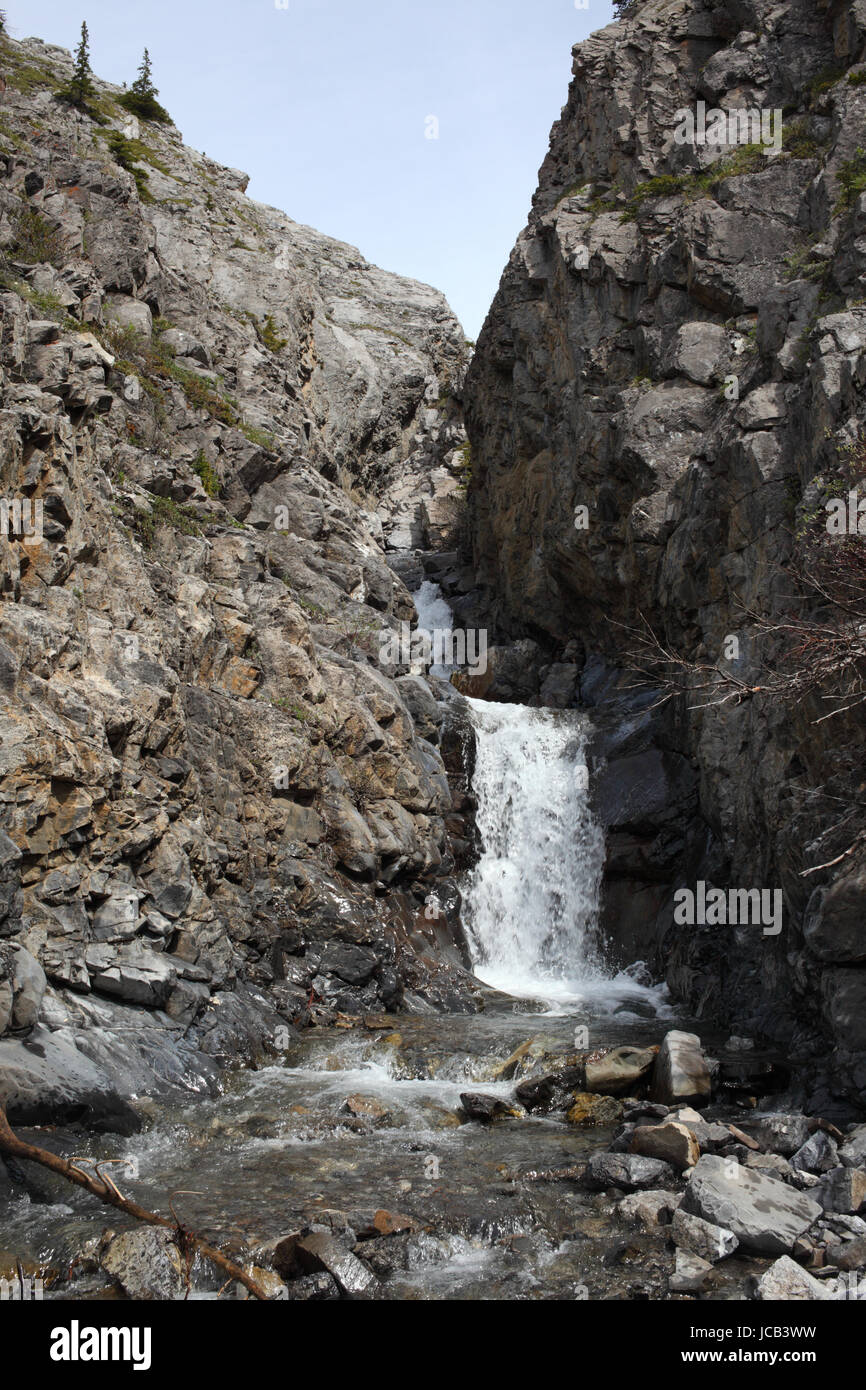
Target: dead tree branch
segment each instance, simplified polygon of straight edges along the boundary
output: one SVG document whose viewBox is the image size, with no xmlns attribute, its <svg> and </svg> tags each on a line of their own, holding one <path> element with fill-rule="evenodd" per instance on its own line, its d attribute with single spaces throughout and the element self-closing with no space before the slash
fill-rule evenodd
<svg viewBox="0 0 866 1390">
<path fill-rule="evenodd" d="M 185 1228 L 176 1217 L 174 1221 L 146 1209 L 130 1199 L 123 1197 L 112 1180 L 99 1173 L 99 1164 L 93 1165 L 98 1177 L 77 1166 L 81 1159 L 71 1162 L 18 1138 L 11 1129 L 4 1109 L 0 1105 L 0 1151 L 14 1158 L 34 1162 L 48 1169 L 87 1191 L 101 1202 L 117 1209 L 137 1220 L 147 1224 L 166 1228 L 174 1232 L 182 1249 L 192 1248 L 225 1273 L 242 1284 L 257 1300 L 268 1301 L 268 1297 L 257 1282 L 235 1263 L 194 1233 Z"/>
</svg>

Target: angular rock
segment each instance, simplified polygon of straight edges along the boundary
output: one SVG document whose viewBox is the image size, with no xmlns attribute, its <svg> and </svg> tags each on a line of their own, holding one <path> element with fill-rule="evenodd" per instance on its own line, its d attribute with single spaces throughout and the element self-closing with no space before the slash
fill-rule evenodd
<svg viewBox="0 0 866 1390">
<path fill-rule="evenodd" d="M 469 1119 L 484 1122 L 500 1119 L 511 1118 L 519 1118 L 522 1112 L 515 1107 L 497 1097 L 478 1093 L 461 1093 L 460 1098 L 461 1106 Z"/>
<path fill-rule="evenodd" d="M 665 1224 L 669 1224 L 680 1200 L 678 1194 L 667 1191 L 653 1189 L 630 1194 L 617 1203 L 617 1214 L 627 1224 L 637 1224 L 649 1229 Z"/>
<path fill-rule="evenodd" d="M 326 1272 L 331 1275 L 342 1293 L 348 1297 L 374 1293 L 379 1282 L 370 1269 L 350 1251 L 345 1250 L 330 1232 L 314 1231 L 297 1239 L 296 1256 L 299 1267 L 307 1274 Z"/>
<path fill-rule="evenodd" d="M 682 1293 L 691 1293 L 698 1292 L 703 1288 L 707 1277 L 712 1271 L 712 1264 L 690 1251 L 678 1248 L 676 1252 L 676 1262 L 675 1271 L 668 1281 L 671 1292 Z"/>
<path fill-rule="evenodd" d="M 653 1100 L 672 1106 L 680 1103 L 697 1102 L 708 1097 L 711 1089 L 710 1074 L 697 1036 L 673 1029 L 664 1038 L 654 1069 L 651 1094 Z"/>
<path fill-rule="evenodd" d="M 590 1190 L 599 1191 L 616 1186 L 627 1192 L 653 1189 L 663 1182 L 668 1182 L 673 1186 L 676 1180 L 675 1172 L 670 1165 L 658 1159 L 628 1154 L 599 1153 L 592 1156 L 583 1175 L 582 1184 Z"/>
<path fill-rule="evenodd" d="M 837 1146 L 834 1140 L 822 1130 L 818 1130 L 791 1156 L 790 1163 L 792 1168 L 818 1174 L 825 1173 L 838 1165 L 839 1159 Z"/>
<path fill-rule="evenodd" d="M 819 1187 L 814 1190 L 814 1195 L 826 1212 L 855 1215 L 866 1210 L 866 1170 L 858 1168 L 840 1166 L 828 1172 L 823 1178 Z"/>
<path fill-rule="evenodd" d="M 818 1203 L 773 1178 L 767 1177 L 718 1156 L 703 1155 L 693 1170 L 681 1204 L 684 1211 L 733 1232 L 744 1250 L 761 1254 L 789 1253 L 797 1240 L 821 1214 L 822 1210 Z"/>
<path fill-rule="evenodd" d="M 649 1076 L 655 1062 L 657 1053 L 655 1048 L 643 1049 L 623 1047 L 607 1053 L 601 1058 L 592 1058 L 587 1059 L 585 1081 L 587 1092 L 615 1096 L 625 1094 Z"/>
<path fill-rule="evenodd" d="M 688 1250 L 713 1264 L 731 1255 L 738 1248 L 739 1242 L 733 1232 L 689 1213 L 681 1208 L 674 1213 L 671 1225 L 671 1237 L 677 1246 Z"/>
<path fill-rule="evenodd" d="M 757 1298 L 763 1301 L 819 1301 L 826 1300 L 831 1296 L 825 1287 L 792 1259 L 786 1255 L 778 1259 L 759 1279 L 757 1287 Z"/>
<path fill-rule="evenodd" d="M 759 1115 L 752 1119 L 742 1121 L 740 1127 L 766 1150 L 789 1157 L 798 1151 L 810 1139 L 808 1119 L 801 1115 L 789 1115 L 772 1113 Z"/>
<path fill-rule="evenodd" d="M 122 1232 L 111 1239 L 99 1258 L 101 1266 L 116 1282 L 128 1298 L 139 1301 L 170 1300 L 182 1298 L 185 1290 L 184 1262 L 179 1249 L 170 1231 L 152 1227 L 145 1227 Z"/>
<path fill-rule="evenodd" d="M 694 1135 L 684 1124 L 666 1123 L 656 1126 L 637 1126 L 631 1140 L 631 1152 L 654 1158 L 662 1159 L 678 1171 L 692 1167 L 697 1163 L 700 1156 L 700 1148 Z"/>
<path fill-rule="evenodd" d="M 590 1126 L 601 1126 L 615 1124 L 622 1118 L 622 1106 L 614 1097 L 584 1093 L 575 1093 L 573 1104 L 567 1113 L 567 1120 L 570 1124 Z"/>
</svg>

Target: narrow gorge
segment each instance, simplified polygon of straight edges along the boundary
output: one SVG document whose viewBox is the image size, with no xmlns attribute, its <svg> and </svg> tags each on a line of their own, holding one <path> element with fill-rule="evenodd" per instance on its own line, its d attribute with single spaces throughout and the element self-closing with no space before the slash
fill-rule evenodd
<svg viewBox="0 0 866 1390">
<path fill-rule="evenodd" d="M 41 40 L 0 36 L 0 1295 L 22 1299 L 27 1282 L 49 1301 L 213 1301 L 251 1293 L 188 1243 L 196 1231 L 271 1301 L 853 1301 L 866 1299 L 866 803 L 860 803 L 866 705 L 866 573 L 857 489 L 866 486 L 866 4 L 863 0 L 635 0 L 573 52 L 573 77 L 532 204 L 476 346 L 438 290 L 370 265 L 359 252 L 247 196 L 248 177 L 187 146 L 174 124 L 131 115 L 121 89 L 95 78 L 84 110 L 67 101 L 73 57 Z M 128 1202 L 172 1218 L 161 1226 L 132 1221 Z"/>
</svg>

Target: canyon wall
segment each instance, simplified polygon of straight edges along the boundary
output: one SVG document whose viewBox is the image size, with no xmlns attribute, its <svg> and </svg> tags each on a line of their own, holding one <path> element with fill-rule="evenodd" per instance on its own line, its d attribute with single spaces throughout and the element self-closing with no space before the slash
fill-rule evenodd
<svg viewBox="0 0 866 1390">
<path fill-rule="evenodd" d="M 186 147 L 174 126 L 141 123 L 118 105 L 119 89 L 98 81 L 87 112 L 59 98 L 73 71 L 69 54 L 36 40 L 0 39 L 0 421 L 4 523 L 0 546 L 0 1095 L 17 1119 L 64 1115 L 116 1126 L 136 1123 L 123 1098 L 163 1086 L 209 1086 L 220 1063 L 254 1055 L 302 1024 L 394 1008 L 475 1007 L 447 880 L 461 835 L 440 751 L 442 712 L 425 681 L 380 661 L 380 634 L 415 617 L 411 596 L 384 554 L 423 529 L 455 484 L 462 432 L 456 400 L 467 359 L 463 331 L 439 292 L 368 265 L 359 253 L 246 196 L 247 176 Z M 439 917 L 424 907 L 438 886 Z"/>
<path fill-rule="evenodd" d="M 861 2 L 645 0 L 574 50 L 574 81 L 553 132 L 528 225 L 518 238 L 470 367 L 466 392 L 473 465 L 469 501 L 478 589 L 463 600 L 463 614 L 498 630 L 503 678 L 488 688 L 505 699 L 515 688 L 506 650 L 522 652 L 524 697 L 575 699 L 594 708 L 599 729 L 595 797 L 609 831 L 603 924 L 616 959 L 646 958 L 697 1013 L 783 1041 L 794 1058 L 830 1060 L 815 1084 L 866 1097 L 866 859 L 862 852 L 863 707 L 856 706 L 862 663 L 813 685 L 801 675 L 821 646 L 799 646 L 803 634 L 770 631 L 792 615 L 847 627 L 856 649 L 866 616 L 859 579 L 851 612 L 808 591 L 826 501 L 866 475 L 866 6 Z M 781 889 L 785 924 L 775 938 L 757 927 L 681 926 L 673 921 L 674 889 L 702 881 L 721 887 Z M 766 112 L 764 127 L 745 118 L 719 146 L 692 137 L 717 109 Z M 822 723 L 823 715 L 849 702 L 856 707 Z M 852 701 L 833 699 L 851 677 Z"/>
</svg>

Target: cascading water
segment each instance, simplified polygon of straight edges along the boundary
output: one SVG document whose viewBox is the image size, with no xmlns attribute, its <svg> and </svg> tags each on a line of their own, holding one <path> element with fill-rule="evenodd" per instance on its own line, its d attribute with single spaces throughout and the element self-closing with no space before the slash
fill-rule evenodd
<svg viewBox="0 0 866 1390">
<path fill-rule="evenodd" d="M 478 802 L 477 822 L 484 850 L 464 892 L 465 919 L 475 952 L 477 973 L 484 981 L 509 994 L 562 1000 L 580 998 L 605 979 L 595 937 L 600 883 L 604 860 L 604 836 L 589 806 L 586 749 L 587 722 L 582 715 L 471 701 L 477 748 L 473 789 Z"/>
<path fill-rule="evenodd" d="M 666 1014 L 666 989 L 652 985 L 641 962 L 617 974 L 604 966 L 597 933 L 599 896 L 605 856 L 604 834 L 591 809 L 586 749 L 590 726 L 587 716 L 577 711 L 557 711 L 468 700 L 477 736 L 473 790 L 477 800 L 477 824 L 483 847 L 480 859 L 463 886 L 463 916 L 478 978 L 506 994 L 545 1001 L 556 1010 L 592 1006 L 593 1010 Z M 426 582 L 414 596 L 421 628 L 450 628 L 454 617 L 437 584 Z M 451 671 L 433 671 L 447 677 Z"/>
</svg>

